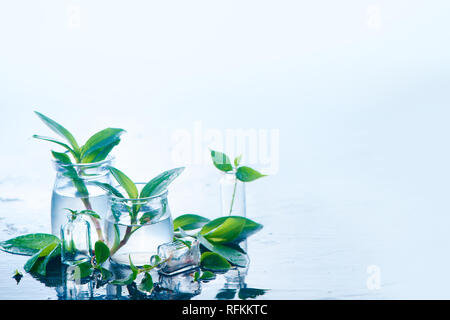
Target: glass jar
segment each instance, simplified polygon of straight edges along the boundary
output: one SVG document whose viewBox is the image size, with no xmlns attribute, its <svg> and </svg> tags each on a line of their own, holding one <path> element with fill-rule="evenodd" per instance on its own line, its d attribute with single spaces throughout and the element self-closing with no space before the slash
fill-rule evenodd
<svg viewBox="0 0 450 320">
<path fill-rule="evenodd" d="M 108 245 L 111 250 L 111 261 L 120 264 L 129 264 L 129 256 L 134 265 L 141 266 L 145 264 L 150 264 L 150 260 L 151 256 L 157 254 L 157 250 L 160 245 L 165 243 L 172 242 L 174 234 L 173 227 L 173 222 L 167 199 L 168 192 L 167 191 L 155 196 L 139 199 L 128 199 L 117 197 L 113 195 L 110 196 L 110 212 L 106 220 L 106 240 Z M 136 187 L 141 188 L 146 184 L 137 182 Z"/>
<path fill-rule="evenodd" d="M 90 261 L 92 250 L 90 234 L 90 224 L 80 215 L 69 214 L 67 223 L 61 227 L 61 263 L 68 265 L 75 265 L 81 262 Z"/>
<path fill-rule="evenodd" d="M 64 164 L 59 161 L 54 161 L 54 165 L 56 170 L 56 178 L 52 195 L 51 214 L 51 220 L 52 234 L 59 236 L 61 227 L 66 221 L 66 208 L 79 211 L 84 210 L 93 210 L 103 219 L 107 215 L 109 203 L 109 197 L 107 191 L 98 186 L 99 183 L 111 183 L 111 178 L 109 168 L 113 159 L 110 157 L 105 160 L 96 163 L 78 164 Z M 97 219 L 91 217 L 88 218 L 91 232 L 91 239 L 94 244 L 98 240 L 104 240 L 102 228 L 102 223 Z"/>
<path fill-rule="evenodd" d="M 228 216 L 232 215 L 245 217 L 246 215 L 245 183 L 237 179 L 234 170 L 229 172 L 224 172 L 222 177 L 220 180 L 221 206 L 221 212 L 222 216 Z"/>
</svg>

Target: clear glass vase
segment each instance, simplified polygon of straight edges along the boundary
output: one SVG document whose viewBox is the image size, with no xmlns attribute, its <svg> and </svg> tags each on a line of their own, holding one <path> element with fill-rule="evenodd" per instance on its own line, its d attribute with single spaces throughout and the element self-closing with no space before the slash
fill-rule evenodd
<svg viewBox="0 0 450 320">
<path fill-rule="evenodd" d="M 98 186 L 98 183 L 111 183 L 110 171 L 108 169 L 112 162 L 113 158 L 109 158 L 100 162 L 84 164 L 64 164 L 58 161 L 54 161 L 54 165 L 56 170 L 56 178 L 53 191 L 51 210 L 51 220 L 52 234 L 59 236 L 61 227 L 66 222 L 67 208 L 73 210 L 93 210 L 103 219 L 107 215 L 109 204 L 109 197 L 108 192 Z M 104 240 L 102 226 L 102 222 L 90 216 L 89 220 L 92 243 L 98 240 Z"/>
<path fill-rule="evenodd" d="M 75 265 L 81 262 L 90 261 L 92 249 L 90 234 L 90 226 L 88 221 L 84 219 L 84 217 L 79 215 L 77 216 L 69 214 L 67 223 L 61 227 L 61 263 L 68 265 Z"/>
<path fill-rule="evenodd" d="M 138 199 L 127 199 L 116 197 L 111 194 L 110 201 L 110 213 L 106 221 L 106 240 L 111 252 L 111 261 L 120 264 L 129 264 L 129 256 L 135 265 L 140 266 L 146 264 L 150 264 L 150 258 L 157 253 L 158 247 L 162 244 L 172 242 L 174 234 L 173 227 L 173 222 L 167 199 L 168 192 L 166 191 L 158 195 L 146 198 Z M 137 183 L 137 187 L 142 187 L 146 184 L 141 183 Z"/>
<path fill-rule="evenodd" d="M 232 172 L 224 172 L 222 177 L 220 180 L 221 206 L 221 212 L 222 216 L 228 216 L 232 215 L 245 217 L 246 215 L 245 183 L 237 179 L 235 175 L 235 172 L 231 171 Z"/>
</svg>

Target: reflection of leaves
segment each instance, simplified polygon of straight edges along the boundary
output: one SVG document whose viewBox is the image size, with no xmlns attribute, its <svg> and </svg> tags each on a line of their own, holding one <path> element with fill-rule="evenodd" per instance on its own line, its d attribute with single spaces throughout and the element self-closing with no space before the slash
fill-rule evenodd
<svg viewBox="0 0 450 320">
<path fill-rule="evenodd" d="M 23 274 L 16 269 L 15 273 L 14 273 L 13 277 L 16 281 L 18 285 L 23 276 Z"/>
<path fill-rule="evenodd" d="M 265 294 L 267 290 L 265 289 L 247 288 L 241 288 L 239 291 L 238 296 L 240 299 L 245 300 L 250 298 L 254 299 L 259 296 L 261 296 Z"/>
<path fill-rule="evenodd" d="M 42 283 L 47 287 L 53 288 L 56 287 L 62 286 L 64 282 L 64 279 L 62 271 L 62 267 L 60 259 L 53 259 L 47 266 L 47 271 L 45 276 L 35 273 L 31 273 L 31 276 L 38 281 Z"/>
<path fill-rule="evenodd" d="M 216 294 L 216 299 L 221 300 L 230 300 L 234 298 L 236 294 L 236 290 L 234 289 L 221 289 L 217 295 Z"/>
<path fill-rule="evenodd" d="M 246 288 L 242 288 L 238 291 L 238 295 L 239 299 L 245 300 L 250 299 L 254 299 L 265 294 L 267 291 L 266 289 Z M 223 289 L 219 291 L 220 292 L 216 295 L 216 299 L 221 300 L 230 300 L 235 298 L 236 296 L 236 289 Z"/>
</svg>

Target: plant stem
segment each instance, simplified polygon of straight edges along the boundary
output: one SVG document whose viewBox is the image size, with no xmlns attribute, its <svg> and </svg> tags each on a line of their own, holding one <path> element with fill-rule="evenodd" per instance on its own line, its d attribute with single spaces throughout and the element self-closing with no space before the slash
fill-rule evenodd
<svg viewBox="0 0 450 320">
<path fill-rule="evenodd" d="M 235 198 L 237 185 L 237 178 L 235 178 L 234 186 L 233 191 L 231 203 L 229 212 L 229 216 L 231 215 L 232 211 Z"/>
<path fill-rule="evenodd" d="M 114 247 L 110 249 L 110 256 L 111 256 L 115 253 L 122 247 L 126 244 L 132 234 L 140 228 L 142 226 L 139 226 L 134 229 L 133 230 L 133 226 L 127 226 L 124 237 L 118 244 L 113 246 Z"/>
<path fill-rule="evenodd" d="M 102 231 L 100 223 L 97 219 L 91 216 L 89 216 L 91 220 L 95 227 L 99 240 L 104 242 L 103 234 Z M 90 202 L 88 197 L 84 198 L 81 198 L 81 199 L 87 210 L 92 210 L 92 206 Z"/>
</svg>

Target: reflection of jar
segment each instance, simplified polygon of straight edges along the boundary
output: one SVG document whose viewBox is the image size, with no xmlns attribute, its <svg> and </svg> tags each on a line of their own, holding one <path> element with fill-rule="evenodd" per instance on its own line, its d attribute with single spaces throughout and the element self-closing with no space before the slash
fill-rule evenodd
<svg viewBox="0 0 450 320">
<path fill-rule="evenodd" d="M 229 172 L 224 172 L 222 177 L 220 181 L 221 197 L 221 210 L 222 216 L 228 216 L 230 215 L 246 217 L 245 184 L 241 181 L 236 178 L 235 172 L 231 171 Z"/>
<path fill-rule="evenodd" d="M 65 225 L 61 227 L 61 260 L 63 264 L 72 265 L 85 261 L 89 261 L 92 249 L 90 237 L 90 228 L 89 224 L 82 216 L 78 215 L 68 214 L 68 221 Z"/>
<path fill-rule="evenodd" d="M 108 168 L 112 163 L 112 159 L 109 158 L 100 162 L 83 164 L 64 164 L 58 161 L 54 161 L 55 167 L 57 173 L 52 197 L 51 216 L 52 234 L 59 235 L 61 227 L 66 221 L 67 208 L 80 211 L 86 209 L 95 211 L 102 218 L 106 217 L 108 209 L 108 193 L 96 184 L 98 183 L 111 183 L 110 173 Z M 88 218 L 91 228 L 91 238 L 93 242 L 99 239 L 103 239 L 102 230 L 101 228 L 102 224 L 97 218 Z"/>
<path fill-rule="evenodd" d="M 139 199 L 130 199 L 122 198 L 111 195 L 110 200 L 110 212 L 106 221 L 106 238 L 108 246 L 111 248 L 111 261 L 121 264 L 129 264 L 129 255 L 134 265 L 140 265 L 149 264 L 151 256 L 157 254 L 158 246 L 165 243 L 172 242 L 174 234 L 173 227 L 173 222 L 167 199 L 168 190 L 158 195 Z M 141 188 L 146 184 L 137 182 L 136 186 Z M 121 187 L 117 188 L 122 192 Z"/>
</svg>

